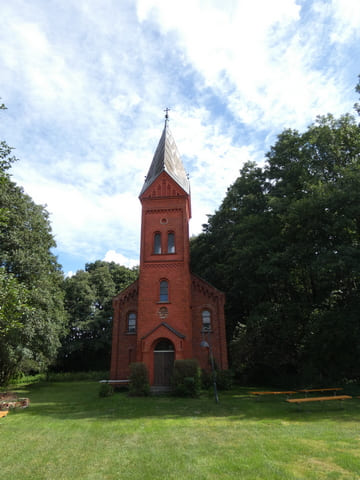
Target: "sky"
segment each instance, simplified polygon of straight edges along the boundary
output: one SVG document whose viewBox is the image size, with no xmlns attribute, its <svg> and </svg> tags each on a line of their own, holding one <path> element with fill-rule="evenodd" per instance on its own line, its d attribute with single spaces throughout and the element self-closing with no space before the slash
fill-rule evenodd
<svg viewBox="0 0 360 480">
<path fill-rule="evenodd" d="M 8 109 L 0 112 L 0 140 L 6 140 L 19 160 L 12 168 L 12 177 L 37 204 L 46 205 L 57 247 L 54 251 L 67 276 L 96 260 L 114 261 L 131 268 L 139 263 L 141 207 L 138 198 L 164 126 L 164 108 L 169 108 L 170 126 L 191 184 L 192 206 L 191 235 L 200 234 L 208 215 L 216 211 L 246 160 L 264 164 L 266 153 L 286 127 L 305 131 L 318 115 L 351 113 L 358 98 L 355 89 L 360 71 L 360 0 L 31 0 L 0 0 L 0 97 Z"/>
</svg>

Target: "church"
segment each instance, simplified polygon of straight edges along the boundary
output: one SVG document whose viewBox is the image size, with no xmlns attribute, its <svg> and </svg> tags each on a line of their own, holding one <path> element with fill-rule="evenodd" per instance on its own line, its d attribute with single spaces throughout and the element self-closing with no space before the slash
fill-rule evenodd
<svg viewBox="0 0 360 480">
<path fill-rule="evenodd" d="M 190 272 L 189 221 L 191 217 L 191 206 L 190 183 L 168 124 L 168 117 L 166 113 L 164 128 L 139 197 L 142 207 L 140 255 L 140 266 L 138 279 L 113 299 L 113 330 L 110 380 L 125 380 L 129 378 L 131 362 L 143 362 L 148 369 L 150 386 L 165 386 L 170 384 L 173 365 L 174 361 L 180 359 L 196 359 L 203 370 L 211 371 L 210 355 L 212 355 L 218 369 L 223 370 L 228 368 L 224 309 L 225 295 L 209 283 Z"/>
</svg>

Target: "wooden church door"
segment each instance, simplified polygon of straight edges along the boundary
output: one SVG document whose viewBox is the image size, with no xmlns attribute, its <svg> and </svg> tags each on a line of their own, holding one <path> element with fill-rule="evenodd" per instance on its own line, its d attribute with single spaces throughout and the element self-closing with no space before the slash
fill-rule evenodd
<svg viewBox="0 0 360 480">
<path fill-rule="evenodd" d="M 154 350 L 154 385 L 159 386 L 165 386 L 170 385 L 175 355 L 174 347 L 171 341 L 164 339 L 160 339 L 157 343 Z"/>
</svg>

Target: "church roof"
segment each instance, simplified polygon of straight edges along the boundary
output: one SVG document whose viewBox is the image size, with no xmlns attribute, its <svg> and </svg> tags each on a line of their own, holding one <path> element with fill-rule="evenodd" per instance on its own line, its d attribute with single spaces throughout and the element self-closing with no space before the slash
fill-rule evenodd
<svg viewBox="0 0 360 480">
<path fill-rule="evenodd" d="M 172 135 L 168 126 L 168 122 L 166 119 L 162 135 L 154 155 L 150 168 L 146 177 L 145 182 L 141 191 L 140 196 L 144 193 L 153 182 L 159 177 L 161 173 L 165 171 L 186 193 L 190 194 L 190 184 L 185 170 L 181 160 L 180 155 Z"/>
</svg>

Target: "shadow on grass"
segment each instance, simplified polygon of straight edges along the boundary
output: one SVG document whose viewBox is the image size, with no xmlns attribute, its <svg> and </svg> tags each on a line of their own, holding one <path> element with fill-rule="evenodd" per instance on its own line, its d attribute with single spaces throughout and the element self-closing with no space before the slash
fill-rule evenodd
<svg viewBox="0 0 360 480">
<path fill-rule="evenodd" d="M 216 404 L 212 394 L 205 392 L 197 399 L 163 396 L 140 398 L 129 397 L 126 392 L 116 393 L 112 397 L 100 398 L 98 394 L 99 390 L 99 384 L 92 382 L 62 382 L 37 384 L 21 388 L 21 395 L 30 397 L 31 403 L 30 408 L 16 413 L 33 416 L 48 417 L 63 420 L 93 420 L 112 421 L 148 418 L 170 419 L 185 418 L 226 418 L 231 421 L 254 420 L 260 421 L 305 422 L 324 420 L 334 420 L 338 422 L 360 422 L 360 399 L 355 398 L 347 400 L 340 405 L 336 402 L 307 404 L 300 410 L 296 405 L 292 405 L 286 402 L 284 397 L 280 396 L 262 398 L 259 402 L 250 395 L 251 388 L 238 388 L 228 392 L 220 393 L 220 402 Z"/>
</svg>

